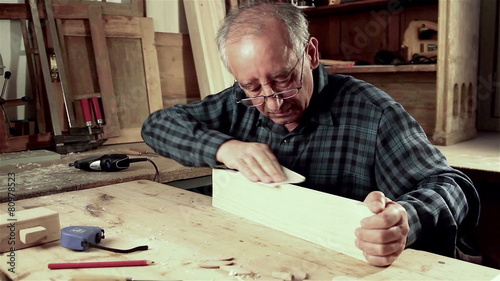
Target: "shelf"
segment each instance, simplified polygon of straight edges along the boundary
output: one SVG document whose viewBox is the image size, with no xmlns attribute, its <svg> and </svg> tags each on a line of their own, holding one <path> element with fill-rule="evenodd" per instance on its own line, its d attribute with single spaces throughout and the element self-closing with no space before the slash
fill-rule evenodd
<svg viewBox="0 0 500 281">
<path fill-rule="evenodd" d="M 304 13 L 308 16 L 326 15 L 341 14 L 339 13 L 353 12 L 357 13 L 364 12 L 377 8 L 386 9 L 390 11 L 398 11 L 404 7 L 411 6 L 417 6 L 433 4 L 437 4 L 439 0 L 422 0 L 418 1 L 406 0 L 395 1 L 389 0 L 360 0 L 356 1 L 345 2 L 335 5 L 325 5 L 303 9 Z"/>
<path fill-rule="evenodd" d="M 361 66 L 343 67 L 339 67 L 325 66 L 326 70 L 331 73 L 340 73 L 344 74 L 355 73 L 390 73 L 413 72 L 436 72 L 437 68 L 437 64 L 423 64 L 421 65 L 401 65 L 397 66 L 387 65 L 373 65 Z"/>
</svg>

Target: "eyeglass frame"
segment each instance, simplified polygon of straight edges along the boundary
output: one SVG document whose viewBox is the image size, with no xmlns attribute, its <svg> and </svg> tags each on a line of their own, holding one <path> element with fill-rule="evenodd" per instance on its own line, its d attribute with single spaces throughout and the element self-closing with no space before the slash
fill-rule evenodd
<svg viewBox="0 0 500 281">
<path fill-rule="evenodd" d="M 253 97 L 249 97 L 237 100 L 236 103 L 244 105 L 250 107 L 257 107 L 262 105 L 267 102 L 268 97 L 269 98 L 276 98 L 280 97 L 282 101 L 283 100 L 289 99 L 294 97 L 298 95 L 300 91 L 300 90 L 303 86 L 303 78 L 304 60 L 306 48 L 304 51 L 302 55 L 302 61 L 300 79 L 300 85 L 297 87 L 290 88 L 285 90 L 267 95 L 266 96 L 260 95 Z M 258 104 L 254 104 L 248 105 L 243 103 L 244 100 L 249 101 L 251 102 L 252 100 L 259 99 L 259 98 L 263 98 L 263 102 Z M 287 97 L 280 96 L 283 95 L 283 94 L 295 90 L 298 92 L 291 96 Z M 235 81 L 233 85 L 233 94 L 234 92 L 234 86 L 238 85 L 241 89 L 245 92 L 239 85 L 239 81 Z M 289 75 L 295 70 L 297 66 L 299 61 L 298 61 L 289 73 Z"/>
</svg>

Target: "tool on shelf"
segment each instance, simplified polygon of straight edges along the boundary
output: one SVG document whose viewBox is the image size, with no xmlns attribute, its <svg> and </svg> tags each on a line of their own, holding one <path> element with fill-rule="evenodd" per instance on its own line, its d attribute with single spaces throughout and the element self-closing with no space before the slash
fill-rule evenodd
<svg viewBox="0 0 500 281">
<path fill-rule="evenodd" d="M 414 58 L 427 58 L 426 63 L 435 62 L 435 57 L 437 57 L 438 47 L 437 35 L 438 31 L 438 24 L 435 22 L 424 20 L 412 20 L 409 24 L 404 33 L 403 49 L 406 49 L 406 53 L 405 57 L 408 62 L 413 62 L 418 63 Z"/>
</svg>

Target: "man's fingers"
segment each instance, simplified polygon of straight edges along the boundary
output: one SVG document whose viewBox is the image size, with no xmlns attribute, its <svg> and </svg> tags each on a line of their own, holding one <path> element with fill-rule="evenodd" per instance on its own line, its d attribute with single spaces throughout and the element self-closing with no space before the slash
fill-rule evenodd
<svg viewBox="0 0 500 281">
<path fill-rule="evenodd" d="M 405 243 L 403 238 L 389 243 L 380 244 L 367 242 L 356 238 L 355 242 L 357 247 L 362 250 L 366 260 L 372 265 L 379 266 L 387 266 L 393 263 L 403 251 L 405 247 Z"/>
<path fill-rule="evenodd" d="M 400 254 L 393 254 L 385 256 L 379 256 L 371 255 L 364 253 L 365 258 L 369 264 L 382 267 L 388 266 L 395 262 L 399 255 Z"/>
<path fill-rule="evenodd" d="M 284 181 L 286 177 L 279 162 L 268 145 L 260 143 L 248 143 L 235 140 L 230 140 L 221 145 L 216 156 L 217 160 L 223 162 L 227 167 L 239 170 L 245 177 L 254 182 L 261 182 L 268 183 Z"/>
<path fill-rule="evenodd" d="M 399 224 L 388 229 L 370 229 L 358 228 L 355 233 L 357 238 L 362 241 L 373 243 L 377 243 L 382 244 L 388 243 L 396 241 L 405 235 L 405 231 Z"/>
<path fill-rule="evenodd" d="M 356 246 L 361 249 L 364 253 L 368 255 L 379 256 L 386 256 L 391 255 L 397 253 L 401 253 L 404 248 L 405 244 L 401 239 L 388 243 L 380 244 L 376 243 L 372 243 L 356 239 Z"/>
<path fill-rule="evenodd" d="M 385 228 L 383 229 L 389 228 L 395 225 L 400 223 L 403 218 L 403 214 L 405 211 L 401 205 L 396 204 L 391 201 L 387 205 L 385 209 L 381 212 L 369 217 L 365 218 L 361 221 L 361 227 L 368 229 L 378 229 Z"/>
<path fill-rule="evenodd" d="M 382 192 L 378 191 L 374 191 L 369 193 L 366 197 L 364 201 L 364 203 L 366 203 L 368 207 L 371 212 L 377 214 L 384 210 L 386 203 L 386 198 L 384 194 Z"/>
</svg>

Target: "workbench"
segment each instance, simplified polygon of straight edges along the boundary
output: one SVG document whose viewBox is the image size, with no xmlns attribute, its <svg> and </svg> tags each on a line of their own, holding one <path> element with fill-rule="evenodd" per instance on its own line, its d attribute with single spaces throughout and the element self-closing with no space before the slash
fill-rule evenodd
<svg viewBox="0 0 500 281">
<path fill-rule="evenodd" d="M 37 162 L 29 162 L 4 166 L 0 167 L 0 202 L 6 202 L 7 198 L 8 174 L 14 174 L 17 179 L 17 200 L 21 199 L 62 192 L 97 187 L 116 183 L 142 179 L 153 180 L 156 172 L 153 165 L 148 162 L 143 162 L 131 163 L 130 167 L 124 170 L 117 172 L 92 172 L 81 170 L 68 166 L 69 163 L 91 156 L 112 153 L 125 153 L 133 152 L 129 149 L 135 149 L 135 153 L 139 151 L 153 152 L 145 143 L 133 143 L 131 144 L 109 145 L 99 147 L 96 149 L 84 152 L 61 155 L 60 159 L 56 160 Z M 149 158 L 158 166 L 160 174 L 160 182 L 168 182 L 188 179 L 206 176 L 211 174 L 211 169 L 207 168 L 186 167 L 171 159 L 152 154 L 145 154 L 143 155 L 130 155 L 129 158 L 145 157 Z"/>
<path fill-rule="evenodd" d="M 476 138 L 459 143 L 447 146 L 436 146 L 446 157 L 450 165 L 455 168 L 461 170 L 474 180 L 477 181 L 483 181 L 495 183 L 500 183 L 500 132 L 492 132 L 480 131 Z"/>
<path fill-rule="evenodd" d="M 42 206 L 59 212 L 61 228 L 78 225 L 100 226 L 105 230 L 106 236 L 100 244 L 104 246 L 124 249 L 148 244 L 149 250 L 125 254 L 119 254 L 92 248 L 85 251 L 74 251 L 60 246 L 58 241 L 15 251 L 15 273 L 8 272 L 12 265 L 7 263 L 5 254 L 0 257 L 0 270 L 14 280 L 67 280 L 77 275 L 87 274 L 98 275 L 109 275 L 154 280 L 278 280 L 275 273 L 306 273 L 309 280 L 490 280 L 499 277 L 500 271 L 493 269 L 425 252 L 407 249 L 394 264 L 388 267 L 374 267 L 363 261 L 247 220 L 211 206 L 211 197 L 147 180 L 135 181 L 15 201 L 16 211 Z M 151 260 L 155 264 L 139 267 L 129 267 L 49 270 L 48 263 L 66 262 L 113 261 L 118 260 Z M 232 259 L 232 270 L 217 268 L 205 268 L 199 267 L 209 261 L 216 261 Z M 0 212 L 7 212 L 7 204 L 0 205 Z"/>
<path fill-rule="evenodd" d="M 115 145 L 105 145 L 87 152 L 62 155 L 60 160 L 37 162 L 31 162 L 0 167 L 0 202 L 6 202 L 7 173 L 15 173 L 19 180 L 18 187 L 18 199 L 27 198 L 61 192 L 96 187 L 116 183 L 142 179 L 153 180 L 155 172 L 154 168 L 149 162 L 140 162 L 131 164 L 130 168 L 116 173 L 94 172 L 88 172 L 69 167 L 68 164 L 80 159 L 94 155 L 100 155 L 108 153 L 124 153 L 134 148 L 140 151 L 153 151 L 143 142 L 138 143 Z M 480 132 L 478 137 L 472 140 L 448 146 L 437 146 L 448 159 L 451 166 L 462 170 L 474 180 L 481 180 L 496 183 L 500 183 L 500 133 L 492 133 Z M 133 155 L 129 157 L 148 157 L 157 164 L 160 170 L 160 181 L 164 183 L 181 180 L 205 177 L 211 175 L 211 169 L 205 168 L 185 167 L 173 160 L 164 157 L 147 154 L 141 156 Z"/>
</svg>

